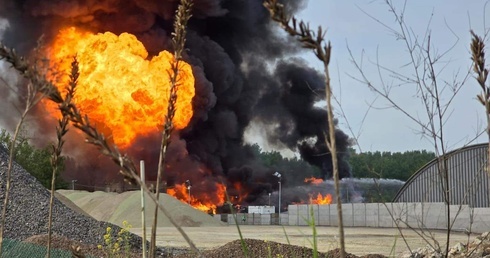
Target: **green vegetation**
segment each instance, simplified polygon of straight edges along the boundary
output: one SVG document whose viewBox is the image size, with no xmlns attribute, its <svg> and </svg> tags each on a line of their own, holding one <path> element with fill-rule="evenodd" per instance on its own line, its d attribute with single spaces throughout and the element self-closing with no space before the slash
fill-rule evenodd
<svg viewBox="0 0 490 258">
<path fill-rule="evenodd" d="M 18 138 L 14 155 L 14 160 L 33 176 L 45 187 L 49 189 L 51 188 L 52 169 L 51 162 L 52 150 L 50 145 L 40 149 L 35 147 L 29 143 L 27 138 L 25 134 L 20 134 Z M 4 129 L 1 129 L 0 134 L 0 143 L 8 150 L 12 139 L 11 135 Z M 56 177 L 55 188 L 58 189 L 67 187 L 67 183 L 62 180 L 59 172 Z M 64 171 L 64 159 L 61 158 L 58 165 L 60 169 L 57 171 Z"/>
<path fill-rule="evenodd" d="M 258 157 L 258 160 L 260 160 L 261 164 L 267 168 L 274 169 L 281 172 L 283 175 L 283 177 L 288 179 L 287 184 L 290 186 L 294 186 L 302 183 L 306 177 L 312 177 L 310 176 L 320 177 L 320 169 L 296 157 L 288 158 L 283 157 L 280 152 L 276 151 L 272 151 L 268 152 L 263 151 L 258 144 L 254 144 L 249 146 L 250 147 L 255 157 Z"/>
<path fill-rule="evenodd" d="M 427 163 L 435 158 L 435 154 L 426 150 L 416 151 L 394 152 L 379 152 L 381 151 L 357 153 L 354 149 L 350 149 L 350 153 L 349 162 L 354 178 L 379 178 L 396 179 L 405 181 L 415 172 Z M 289 185 L 302 182 L 304 178 L 313 176 L 320 177 L 320 169 L 296 157 L 290 158 L 283 157 L 280 152 L 276 151 L 265 152 L 256 144 L 249 146 L 265 167 L 282 171 L 286 176 Z"/>
<path fill-rule="evenodd" d="M 394 198 L 402 186 L 402 184 L 390 183 L 386 182 L 382 183 L 375 180 L 377 179 L 371 179 L 373 180 L 368 180 L 356 183 L 355 186 L 357 191 L 361 192 L 364 202 L 369 203 L 379 203 L 392 202 Z M 345 189 L 343 193 L 345 196 Z"/>
<path fill-rule="evenodd" d="M 405 181 L 415 172 L 431 160 L 435 158 L 435 153 L 424 150 L 420 151 L 391 152 L 382 152 L 378 151 L 374 152 L 369 152 L 357 153 L 352 148 L 349 160 L 354 178 L 384 178 L 397 179 Z"/>
</svg>

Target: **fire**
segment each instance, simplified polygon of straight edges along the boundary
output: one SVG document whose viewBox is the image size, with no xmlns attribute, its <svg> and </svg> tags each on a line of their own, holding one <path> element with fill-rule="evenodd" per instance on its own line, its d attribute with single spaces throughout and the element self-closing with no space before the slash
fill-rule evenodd
<svg viewBox="0 0 490 258">
<path fill-rule="evenodd" d="M 325 196 L 320 193 L 319 192 L 316 196 L 313 194 L 309 194 L 309 199 L 307 200 L 302 199 L 301 201 L 297 202 L 292 202 L 292 204 L 321 204 L 319 205 L 327 204 L 331 204 L 332 202 L 332 198 L 331 194 L 326 194 Z"/>
<path fill-rule="evenodd" d="M 133 34 L 123 33 L 118 36 L 110 32 L 95 34 L 83 31 L 74 27 L 71 27 L 60 31 L 48 52 L 49 57 L 56 71 L 68 73 L 72 59 L 76 54 L 79 64 L 80 74 L 74 101 L 83 113 L 87 115 L 104 133 L 111 134 L 115 143 L 122 147 L 126 147 L 139 135 L 145 135 L 158 131 L 163 123 L 167 110 L 170 86 L 171 63 L 175 61 L 173 55 L 164 50 L 150 60 L 147 60 L 148 53 L 142 43 Z M 173 122 L 175 128 L 180 129 L 185 128 L 192 117 L 193 113 L 191 102 L 195 94 L 194 81 L 191 66 L 181 61 L 179 67 L 176 112 Z M 67 79 L 59 79 L 57 87 L 61 90 L 65 88 Z"/>
<path fill-rule="evenodd" d="M 182 184 L 176 184 L 175 187 L 166 189 L 168 194 L 180 200 L 185 203 L 187 203 L 197 209 L 207 213 L 211 213 L 216 214 L 216 210 L 218 206 L 222 206 L 224 204 L 226 197 L 226 187 L 220 183 L 216 183 L 216 191 L 211 193 L 207 193 L 206 195 L 200 194 L 196 196 L 192 194 L 192 186 L 190 189 L 184 183 Z M 189 196 L 189 189 L 191 191 Z"/>
<path fill-rule="evenodd" d="M 233 188 L 235 191 L 236 195 L 232 196 L 230 196 L 230 199 L 232 199 L 232 203 L 242 203 L 247 196 L 248 196 L 248 192 L 247 191 L 242 185 L 240 182 L 234 182 L 233 184 Z"/>
<path fill-rule="evenodd" d="M 319 192 L 316 196 L 313 194 L 309 194 L 309 198 L 308 203 L 311 204 L 331 204 L 332 202 L 332 198 L 331 194 L 327 194 L 324 196 L 320 193 Z M 315 185 L 318 185 L 324 182 L 324 180 L 320 178 L 316 178 L 312 176 L 312 177 L 303 179 L 305 183 L 307 183 Z M 306 202 L 302 200 L 301 203 L 305 203 Z"/>
<path fill-rule="evenodd" d="M 331 204 L 332 202 L 332 198 L 331 194 L 327 194 L 324 196 L 320 193 L 319 192 L 315 198 L 314 195 L 310 195 L 309 202 L 309 204 Z"/>
<path fill-rule="evenodd" d="M 308 183 L 316 185 L 323 183 L 324 180 L 320 178 L 316 178 L 312 176 L 312 177 L 309 178 L 305 178 L 304 181 L 306 183 Z"/>
</svg>

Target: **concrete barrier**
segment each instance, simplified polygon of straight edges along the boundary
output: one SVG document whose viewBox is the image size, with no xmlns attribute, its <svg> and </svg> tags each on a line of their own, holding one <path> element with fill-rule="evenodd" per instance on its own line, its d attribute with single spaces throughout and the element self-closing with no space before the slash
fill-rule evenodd
<svg viewBox="0 0 490 258">
<path fill-rule="evenodd" d="M 470 217 L 472 222 L 469 226 L 471 230 L 471 232 L 483 233 L 484 232 L 490 231 L 490 219 L 489 221 L 490 215 L 490 209 L 488 208 L 476 208 L 469 214 L 469 218 Z M 482 232 L 479 232 L 483 230 L 481 229 L 487 229 Z"/>
<path fill-rule="evenodd" d="M 342 205 L 344 226 L 349 227 L 407 227 L 429 229 L 447 229 L 447 206 L 443 203 L 348 203 Z M 320 226 L 337 226 L 338 224 L 336 204 L 324 205 L 308 205 L 289 205 L 287 213 L 275 214 L 245 214 L 241 213 L 237 214 L 237 223 L 245 225 L 276 225 L 307 226 L 309 222 L 314 221 L 315 225 Z M 450 208 L 450 216 L 453 229 L 460 231 L 465 230 L 476 233 L 481 233 L 490 231 L 490 208 L 472 208 L 466 205 L 452 205 Z M 231 225 L 236 223 L 232 215 L 230 214 L 213 215 L 215 219 L 223 221 Z"/>
<path fill-rule="evenodd" d="M 377 221 L 378 227 L 392 227 L 394 226 L 392 214 L 392 208 L 391 203 L 386 203 L 388 204 L 379 204 L 378 209 L 378 223 Z"/>
<path fill-rule="evenodd" d="M 377 203 L 369 203 L 365 204 L 366 227 L 379 227 L 379 204 Z"/>
<path fill-rule="evenodd" d="M 288 219 L 289 215 L 284 213 L 281 213 L 280 218 L 278 218 L 278 220 L 277 224 L 282 225 L 289 225 L 288 223 Z"/>
<path fill-rule="evenodd" d="M 330 205 L 319 205 L 318 208 L 318 225 L 323 226 L 330 226 Z"/>
<path fill-rule="evenodd" d="M 364 203 L 356 203 L 354 204 L 353 205 L 353 226 L 358 227 L 366 227 L 366 204 Z"/>
<path fill-rule="evenodd" d="M 260 214 L 260 225 L 271 225 L 271 215 L 269 214 Z"/>
</svg>

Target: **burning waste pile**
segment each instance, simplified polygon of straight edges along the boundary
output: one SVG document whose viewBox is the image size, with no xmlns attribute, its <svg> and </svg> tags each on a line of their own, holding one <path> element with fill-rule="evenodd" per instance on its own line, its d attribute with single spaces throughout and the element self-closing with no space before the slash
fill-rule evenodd
<svg viewBox="0 0 490 258">
<path fill-rule="evenodd" d="M 206 212 L 215 212 L 227 202 L 226 191 L 235 205 L 264 205 L 270 193 L 277 192 L 279 185 L 276 177 L 272 175 L 277 168 L 264 165 L 244 139 L 244 132 L 251 127 L 259 128 L 269 145 L 298 152 L 303 160 L 319 168 L 323 179 L 331 178 L 331 159 L 325 144 L 324 133 L 328 131 L 326 110 L 314 106 L 324 95 L 324 77 L 302 60 L 290 57 L 303 51 L 294 43 L 279 33 L 260 0 L 195 0 L 189 25 L 184 60 L 180 67 L 177 106 L 174 122 L 175 128 L 168 151 L 164 179 L 169 194 Z M 0 15 L 3 32 L 3 42 L 8 46 L 15 47 L 21 54 L 34 57 L 34 49 L 40 36 L 44 35 L 42 46 L 37 53 L 50 60 L 49 78 L 56 81 L 59 88 L 63 90 L 67 79 L 59 74 L 67 74 L 73 56 L 77 56 L 80 68 L 80 76 L 74 101 L 102 132 L 123 152 L 137 160 L 145 160 L 148 181 L 156 180 L 162 126 L 168 105 L 170 64 L 173 60 L 170 36 L 174 14 L 178 1 L 168 0 L 160 1 L 140 0 L 66 1 L 0 0 Z M 67 181 L 76 180 L 80 185 L 99 186 L 121 180 L 117 168 L 94 148 L 83 143 L 83 135 L 74 129 L 69 132 L 64 151 L 68 158 L 63 176 Z M 60 115 L 50 103 L 42 102 L 29 119 L 29 129 L 38 144 L 42 145 L 54 139 L 54 121 Z M 317 191 L 314 196 L 297 196 L 293 190 L 298 186 L 314 188 L 314 184 L 289 180 L 293 174 L 302 174 L 300 171 L 283 171 L 283 204 L 313 201 L 330 202 L 328 192 Z M 16 113 L 11 106 L 20 106 L 22 95 L 14 96 L 8 87 L 0 87 L 0 109 L 5 110 L 0 119 L 0 124 L 8 128 L 14 127 Z M 336 133 L 339 155 L 340 177 L 350 177 L 349 167 L 346 161 L 350 138 L 337 128 Z M 301 8 L 306 1 L 288 0 L 285 5 L 293 12 Z M 24 84 L 12 78 L 8 81 L 14 86 Z M 189 186 L 185 181 L 192 183 L 192 195 L 188 195 Z M 313 175 L 304 174 L 293 178 L 308 178 Z M 3 74 L 15 72 L 3 68 Z"/>
</svg>

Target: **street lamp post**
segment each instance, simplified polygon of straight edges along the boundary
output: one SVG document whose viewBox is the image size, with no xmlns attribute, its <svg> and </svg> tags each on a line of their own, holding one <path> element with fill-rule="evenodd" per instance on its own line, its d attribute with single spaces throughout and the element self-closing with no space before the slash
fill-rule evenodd
<svg viewBox="0 0 490 258">
<path fill-rule="evenodd" d="M 268 207 L 269 206 L 271 206 L 271 193 L 268 193 L 269 199 Z"/>
<path fill-rule="evenodd" d="M 279 202 L 278 207 L 279 223 L 281 226 L 281 177 L 282 175 L 278 172 L 276 171 L 273 175 L 277 177 L 279 181 L 278 180 L 279 190 Z"/>
<path fill-rule="evenodd" d="M 281 206 L 282 208 L 281 203 L 281 178 L 279 178 L 279 183 L 278 181 L 279 187 L 279 211 L 278 209 L 279 213 L 279 223 L 281 226 Z"/>
<path fill-rule="evenodd" d="M 188 192 L 188 203 L 191 204 L 191 185 L 190 180 L 186 180 L 186 182 L 185 182 L 187 186 Z"/>
</svg>

